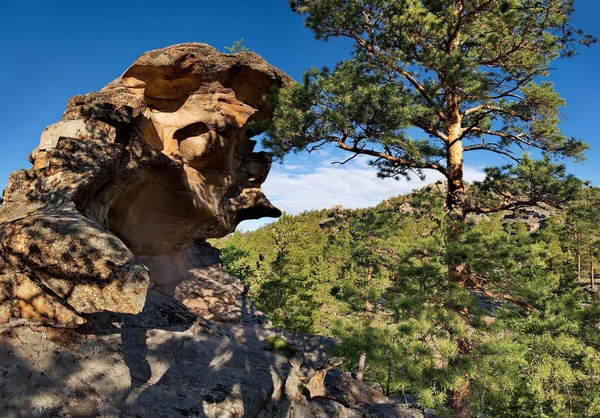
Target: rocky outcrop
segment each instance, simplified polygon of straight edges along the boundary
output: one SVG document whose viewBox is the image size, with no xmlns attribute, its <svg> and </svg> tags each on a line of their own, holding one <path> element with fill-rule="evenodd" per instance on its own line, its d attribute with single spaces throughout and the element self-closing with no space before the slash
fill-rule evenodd
<svg viewBox="0 0 600 418">
<path fill-rule="evenodd" d="M 245 219 L 280 215 L 280 211 L 271 205 L 260 189 L 270 167 L 270 160 L 264 152 L 253 153 L 255 142 L 249 138 L 259 132 L 257 123 L 271 114 L 262 96 L 273 86 L 283 86 L 291 80 L 254 53 L 223 54 L 207 45 L 192 42 L 145 53 L 120 77 L 98 92 L 72 97 L 61 120 L 43 131 L 39 146 L 29 155 L 34 168 L 12 173 L 0 215 L 0 322 L 23 320 L 70 327 L 83 323 L 91 313 L 106 311 L 134 314 L 141 312 L 149 287 L 173 297 L 178 283 L 185 282 L 185 288 L 177 292 L 187 301 L 194 287 L 207 291 L 198 255 L 203 251 L 205 239 L 224 236 Z M 201 312 L 216 308 L 212 306 L 194 306 Z"/>
<path fill-rule="evenodd" d="M 156 417 L 283 418 L 331 417 L 364 418 L 420 418 L 423 414 L 403 402 L 385 397 L 377 384 L 360 382 L 333 367 L 338 361 L 330 360 L 327 354 L 336 341 L 325 337 L 289 334 L 271 327 L 244 298 L 239 299 L 241 314 L 226 317 L 227 321 L 209 321 L 198 316 L 180 302 L 152 289 L 148 293 L 143 311 L 137 315 L 109 312 L 91 314 L 86 323 L 75 328 L 64 328 L 16 323 L 0 326 L 0 416 L 10 418 L 33 417 L 103 417 L 144 418 Z M 203 273 L 212 280 L 223 279 L 240 287 L 240 282 L 215 266 Z M 276 348 L 269 342 L 274 338 L 285 341 L 285 350 Z M 236 300 L 237 293 L 232 292 L 224 300 Z"/>
</svg>

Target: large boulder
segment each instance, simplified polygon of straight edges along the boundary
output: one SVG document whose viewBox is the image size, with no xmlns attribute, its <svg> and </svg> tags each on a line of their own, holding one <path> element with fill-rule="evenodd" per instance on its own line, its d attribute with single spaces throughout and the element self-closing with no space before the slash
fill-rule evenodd
<svg viewBox="0 0 600 418">
<path fill-rule="evenodd" d="M 292 80 L 254 53 L 224 54 L 205 44 L 187 43 L 149 52 L 143 55 L 121 76 L 100 91 L 74 97 L 69 101 L 62 119 L 44 130 L 39 146 L 29 155 L 34 168 L 13 173 L 9 180 L 3 206 L 0 210 L 0 323 L 15 320 L 33 321 L 69 327 L 85 322 L 87 315 L 97 312 L 108 311 L 133 314 L 141 312 L 149 287 L 173 297 L 179 282 L 186 281 L 186 288 L 179 292 L 187 299 L 195 281 L 205 279 L 198 256 L 207 238 L 221 237 L 232 231 L 243 220 L 267 216 L 276 217 L 280 214 L 259 189 L 270 168 L 270 160 L 264 152 L 253 152 L 255 144 L 251 137 L 259 133 L 257 122 L 269 117 L 271 112 L 264 100 L 265 93 L 273 86 L 284 86 Z M 195 300 L 198 311 L 214 309 Z"/>
</svg>

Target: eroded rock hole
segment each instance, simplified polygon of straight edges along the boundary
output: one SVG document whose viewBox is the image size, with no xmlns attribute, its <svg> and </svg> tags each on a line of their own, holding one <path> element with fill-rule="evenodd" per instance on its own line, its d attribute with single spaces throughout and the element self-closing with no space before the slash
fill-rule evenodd
<svg viewBox="0 0 600 418">
<path fill-rule="evenodd" d="M 207 124 L 202 122 L 198 122 L 186 126 L 176 131 L 172 138 L 176 139 L 180 143 L 185 140 L 191 137 L 195 137 L 200 136 L 209 132 L 209 128 Z"/>
</svg>

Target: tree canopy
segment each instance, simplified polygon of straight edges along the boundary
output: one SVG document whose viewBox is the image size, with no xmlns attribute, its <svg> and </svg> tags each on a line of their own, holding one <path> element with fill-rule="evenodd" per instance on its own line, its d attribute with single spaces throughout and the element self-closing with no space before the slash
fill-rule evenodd
<svg viewBox="0 0 600 418">
<path fill-rule="evenodd" d="M 350 153 L 349 159 L 361 154 L 373 157 L 371 161 L 381 177 L 423 176 L 424 170 L 438 170 L 448 181 L 447 208 L 462 218 L 468 213 L 495 209 L 468 200 L 464 189 L 463 156 L 481 150 L 507 158 L 514 167 L 540 153 L 546 157 L 528 167 L 558 173 L 562 168 L 552 160 L 558 158 L 581 159 L 587 146 L 582 140 L 568 136 L 560 130 L 560 108 L 566 104 L 547 79 L 553 59 L 572 56 L 580 45 L 591 45 L 596 39 L 571 25 L 573 0 L 300 0 L 291 2 L 292 9 L 305 17 L 305 24 L 323 41 L 337 36 L 350 39 L 354 46 L 352 57 L 331 69 L 325 68 L 306 71 L 303 82 L 277 92 L 272 98 L 276 110 L 265 143 L 279 158 L 291 151 L 311 150 L 330 144 Z M 525 196 L 512 195 L 500 207 L 524 205 L 549 200 L 551 195 Z M 413 138 L 410 128 L 418 128 L 424 137 Z"/>
<path fill-rule="evenodd" d="M 513 306 L 503 325 L 545 329 L 556 317 L 566 315 L 572 292 L 564 284 L 572 279 L 557 267 L 565 264 L 557 237 L 565 233 L 562 226 L 556 226 L 555 233 L 531 235 L 517 225 L 512 229 L 493 222 L 474 227 L 468 220 L 468 214 L 491 214 L 517 208 L 545 204 L 561 208 L 581 192 L 581 182 L 567 173 L 563 160 L 582 161 L 587 144 L 561 131 L 561 110 L 566 104 L 549 80 L 553 60 L 574 56 L 580 46 L 590 46 L 596 39 L 571 24 L 575 6 L 573 0 L 298 0 L 289 2 L 318 39 L 345 38 L 353 44 L 352 56 L 333 67 L 307 70 L 301 82 L 276 91 L 269 97 L 275 117 L 267 123 L 265 146 L 281 159 L 289 152 L 308 151 L 331 145 L 349 154 L 339 164 L 365 154 L 381 176 L 398 179 L 415 175 L 422 177 L 428 169 L 441 173 L 446 179 L 444 211 L 452 216 L 433 222 L 433 231 L 395 248 L 388 245 L 401 237 L 370 232 L 383 218 L 388 230 L 402 234 L 395 223 L 405 224 L 393 211 L 371 219 L 358 229 L 346 226 L 353 250 L 346 263 L 361 280 L 362 290 L 346 294 L 366 298 L 365 311 L 379 298 L 370 299 L 374 276 L 404 277 L 386 289 L 395 288 L 403 297 L 387 299 L 399 304 L 390 308 L 413 340 L 371 331 L 370 319 L 361 328 L 350 324 L 348 337 L 386 335 L 406 348 L 439 357 L 422 357 L 422 368 L 410 372 L 436 384 L 419 395 L 437 404 L 451 403 L 455 416 L 470 417 L 478 396 L 493 396 L 480 388 L 477 365 L 485 369 L 480 348 L 489 343 L 491 351 L 508 353 L 522 349 L 490 332 L 487 339 L 471 331 L 480 326 L 473 294 L 502 301 L 503 306 Z M 474 153 L 486 153 L 504 161 L 485 170 L 486 178 L 466 190 L 463 161 Z M 593 284 L 593 239 L 586 242 Z M 533 337 L 525 343 L 530 349 L 549 336 L 540 330 L 540 341 Z M 582 345 L 564 363 L 581 361 Z M 532 389 L 522 388 L 527 397 L 543 396 Z M 504 400 L 517 412 L 520 399 Z M 550 372 L 532 379 L 561 379 Z M 515 311 L 528 319 L 524 322 L 513 316 Z M 583 242 L 574 241 L 581 257 Z M 386 341 L 387 352 L 394 352 L 394 345 Z M 523 353 L 523 364 L 534 360 Z M 446 388 L 454 391 L 448 403 Z M 540 404 L 548 405 L 547 392 Z M 539 353 L 550 360 L 552 352 Z M 566 411 L 556 404 L 549 409 Z M 529 373 L 514 365 L 521 375 Z M 426 246 L 406 249 L 415 243 Z M 573 318 L 583 314 L 575 308 Z M 438 374 L 441 368 L 452 372 Z M 559 363 L 555 370 L 566 370 Z M 569 382 L 563 388 L 574 389 Z M 571 227 L 582 229 L 583 223 Z"/>
</svg>

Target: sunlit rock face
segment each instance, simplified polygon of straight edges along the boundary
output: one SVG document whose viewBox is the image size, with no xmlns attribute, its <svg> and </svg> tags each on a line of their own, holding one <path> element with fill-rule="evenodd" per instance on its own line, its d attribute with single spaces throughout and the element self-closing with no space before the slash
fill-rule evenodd
<svg viewBox="0 0 600 418">
<path fill-rule="evenodd" d="M 182 299 L 191 299 L 177 285 L 200 280 L 214 260 L 206 256 L 204 240 L 232 232 L 241 220 L 280 216 L 280 212 L 267 200 L 260 187 L 270 170 L 270 160 L 264 152 L 253 152 L 255 144 L 250 138 L 259 133 L 256 123 L 272 115 L 263 98 L 272 86 L 284 86 L 291 80 L 254 53 L 223 54 L 206 44 L 188 43 L 145 53 L 120 77 L 99 91 L 71 98 L 62 119 L 44 130 L 39 146 L 29 155 L 34 168 L 13 173 L 10 178 L 4 204 L 0 212 L 0 322 L 23 319 L 69 326 L 84 322 L 87 314 L 102 311 L 136 313 L 142 311 L 148 288 Z M 201 305 L 212 311 L 223 311 L 224 307 Z"/>
<path fill-rule="evenodd" d="M 106 87 L 102 92 L 131 95 L 146 104 L 147 123 L 139 127 L 146 143 L 171 159 L 180 169 L 176 176 L 166 176 L 149 169 L 117 197 L 110 209 L 107 220 L 110 229 L 123 239 L 134 252 L 141 254 L 159 254 L 178 249 L 195 239 L 222 236 L 232 231 L 240 221 L 267 216 L 279 216 L 280 212 L 269 203 L 260 188 L 270 168 L 270 161 L 266 154 L 253 152 L 254 142 L 248 138 L 258 132 L 252 130 L 252 124 L 270 115 L 262 97 L 272 85 L 281 85 L 287 77 L 254 54 L 224 55 L 205 45 L 187 44 L 148 53 L 139 58 L 120 78 Z"/>
</svg>

